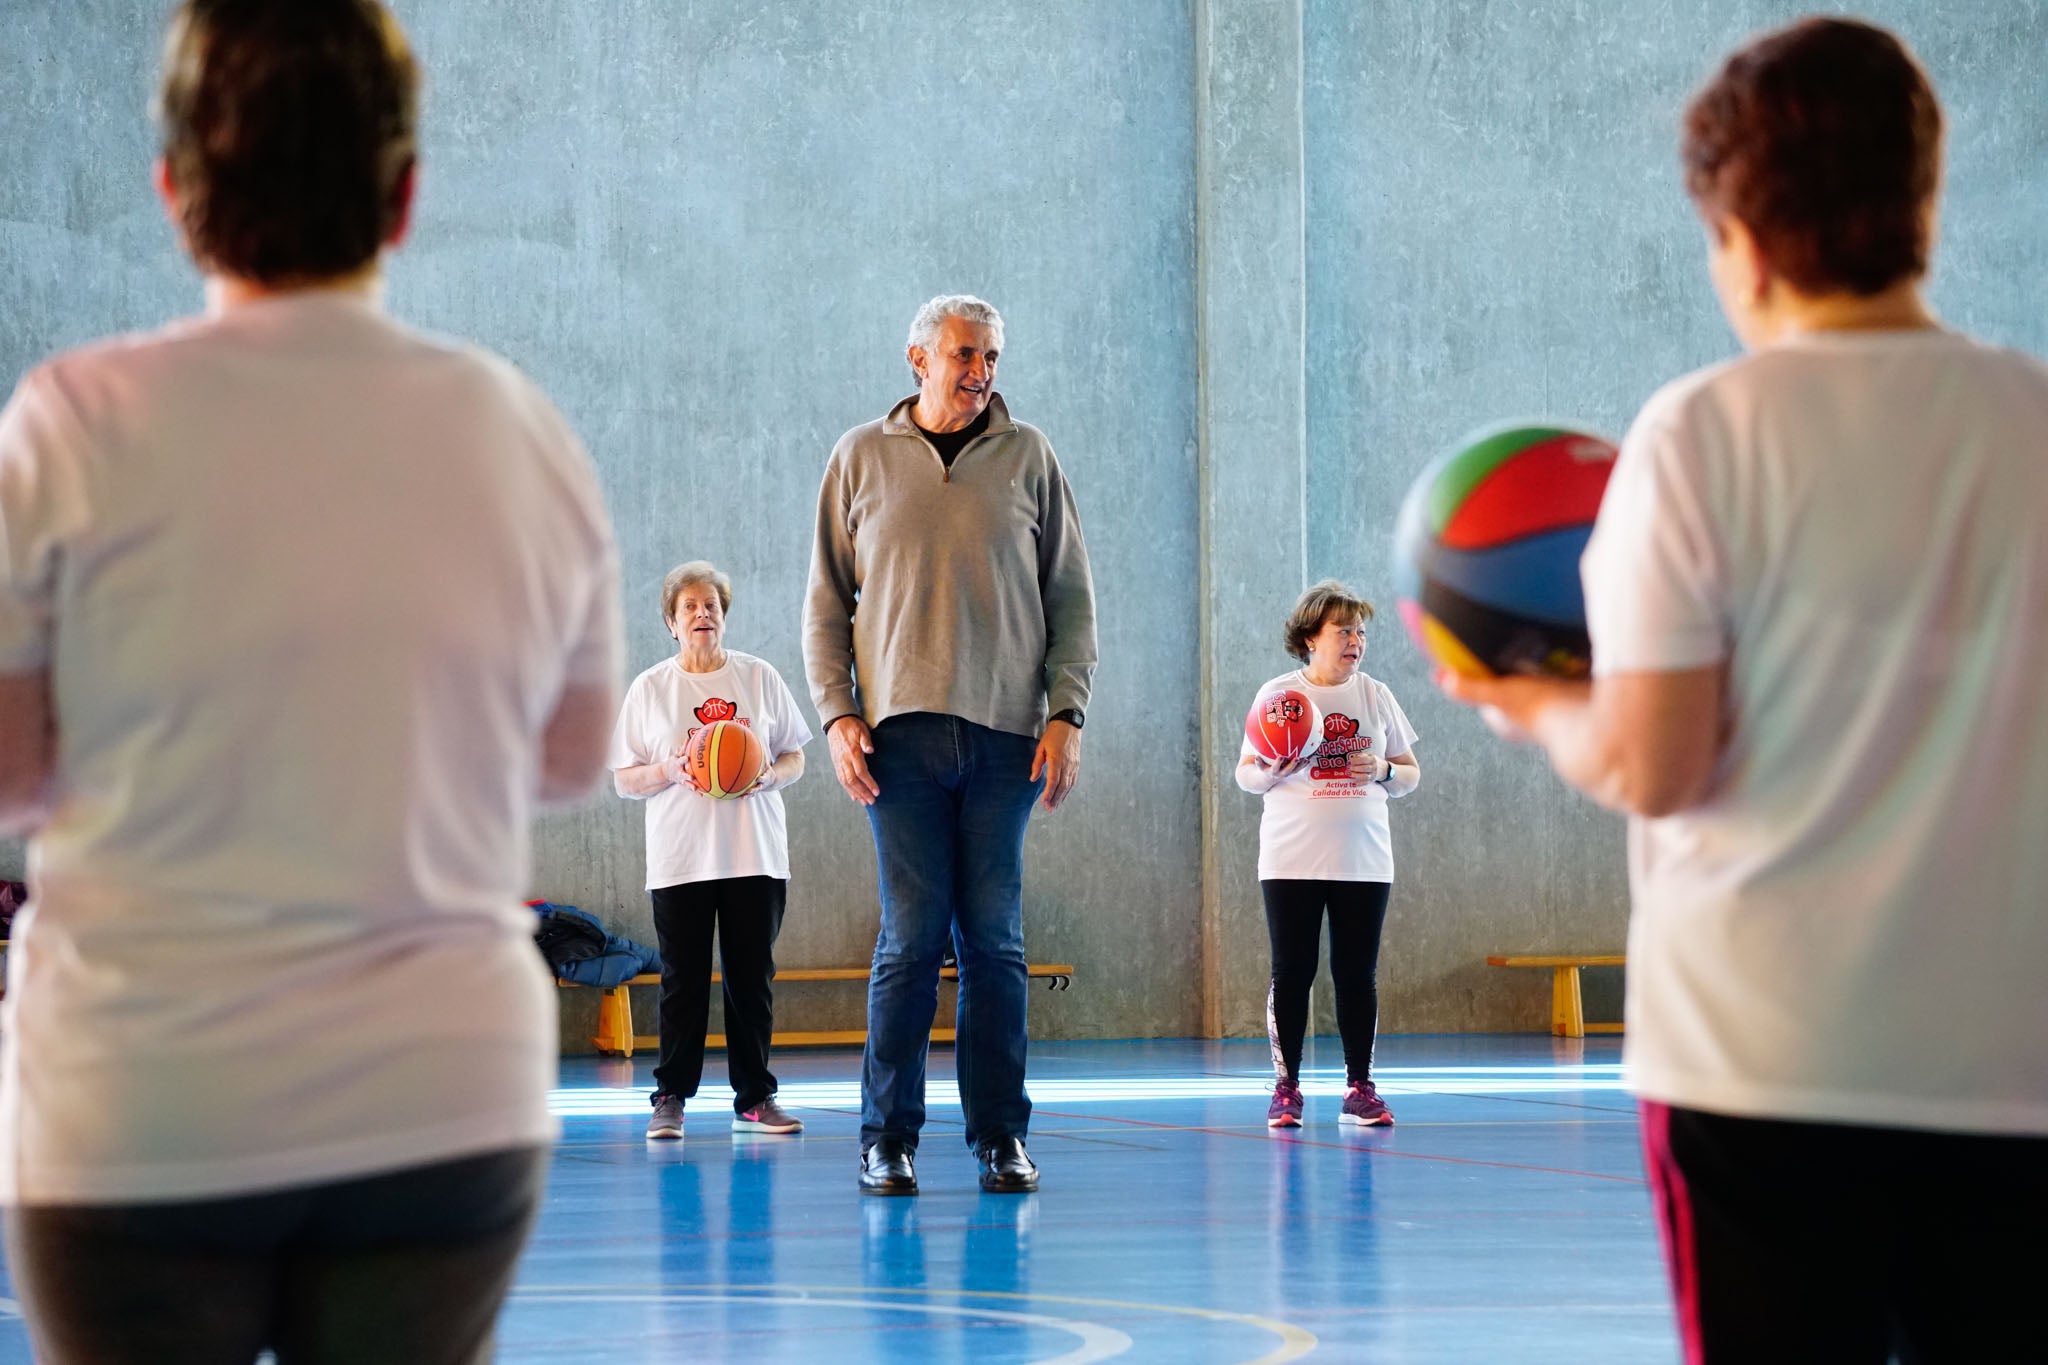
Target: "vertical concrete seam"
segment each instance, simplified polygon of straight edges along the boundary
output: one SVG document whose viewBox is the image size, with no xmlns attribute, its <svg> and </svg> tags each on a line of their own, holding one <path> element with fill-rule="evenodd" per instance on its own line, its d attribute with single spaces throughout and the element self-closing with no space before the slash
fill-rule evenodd
<svg viewBox="0 0 2048 1365">
<path fill-rule="evenodd" d="M 1196 454 L 1198 481 L 1198 549 L 1200 808 L 1198 937 L 1200 964 L 1199 993 L 1202 1033 L 1211 1038 L 1222 1034 L 1220 888 L 1219 844 L 1221 785 L 1215 766 L 1218 735 L 1215 720 L 1216 684 L 1212 512 L 1213 431 L 1210 404 L 1210 343 L 1209 294 L 1212 146 L 1210 83 L 1212 0 L 1193 0 L 1195 201 Z"/>
<path fill-rule="evenodd" d="M 1296 227 L 1297 297 L 1297 441 L 1298 581 L 1305 588 L 1309 570 L 1308 478 L 1310 457 L 1308 434 L 1309 374 L 1306 361 L 1308 322 L 1308 281 L 1307 231 L 1308 203 L 1305 101 L 1306 73 L 1305 40 L 1305 0 L 1293 0 L 1295 49 L 1294 102 L 1297 211 Z"/>
<path fill-rule="evenodd" d="M 1308 183 L 1307 159 L 1305 18 L 1306 0 L 1293 0 L 1295 39 L 1294 100 L 1297 213 L 1297 326 L 1296 501 L 1298 525 L 1297 587 L 1306 587 L 1311 570 L 1309 505 L 1308 501 L 1310 452 L 1308 415 L 1310 374 L 1307 365 L 1307 336 L 1309 328 L 1309 262 L 1307 251 Z M 1307 1034 L 1312 1037 L 1318 1033 L 1315 994 L 1310 992 Z"/>
</svg>

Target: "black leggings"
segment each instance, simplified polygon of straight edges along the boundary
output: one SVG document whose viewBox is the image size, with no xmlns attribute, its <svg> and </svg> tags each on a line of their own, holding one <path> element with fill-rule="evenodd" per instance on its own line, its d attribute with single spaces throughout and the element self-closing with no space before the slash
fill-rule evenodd
<svg viewBox="0 0 2048 1365">
<path fill-rule="evenodd" d="M 2048 1215 L 2048 1137 L 1952 1133 L 1727 1116 L 1644 1101 L 1641 1106 L 1645 1162 L 1665 1247 L 1686 1361 L 1753 1365 L 1864 1365 L 2043 1360 L 2037 1297 L 2048 1263 L 2039 1235 Z"/>
<path fill-rule="evenodd" d="M 8 1263 L 38 1360 L 48 1365 L 205 1365 L 252 1360 L 268 1346 L 282 1365 L 336 1365 L 372 1361 L 480 1365 L 491 1360 L 494 1324 L 540 1201 L 549 1155 L 547 1148 L 521 1148 L 325 1184 L 204 1200 L 104 1206 L 29 1206 L 6 1211 Z"/>
<path fill-rule="evenodd" d="M 652 914 L 663 964 L 659 1004 L 659 1054 L 653 1077 L 657 1093 L 688 1099 L 696 1094 L 702 1077 L 708 1020 L 713 929 L 717 929 L 722 971 L 728 1073 L 735 1096 L 735 1111 L 744 1113 L 775 1093 L 778 1083 L 767 1065 L 773 1024 L 772 983 L 775 970 L 772 948 L 784 916 L 787 882 L 777 877 L 753 876 L 686 883 L 651 891 Z"/>
<path fill-rule="evenodd" d="M 1323 917 L 1327 907 L 1338 1023 L 1349 1080 L 1358 1084 L 1369 1080 L 1377 1023 L 1377 959 L 1392 885 L 1387 882 L 1271 879 L 1261 881 L 1272 959 L 1267 1015 L 1269 1037 L 1277 1078 L 1297 1082 L 1312 987 L 1317 973 Z"/>
</svg>

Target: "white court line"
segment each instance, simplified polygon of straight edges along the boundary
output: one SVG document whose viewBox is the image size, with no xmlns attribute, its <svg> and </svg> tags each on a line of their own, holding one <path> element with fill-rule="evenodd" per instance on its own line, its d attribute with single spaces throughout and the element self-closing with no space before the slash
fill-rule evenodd
<svg viewBox="0 0 2048 1365">
<path fill-rule="evenodd" d="M 1387 1068 L 1374 1071 L 1380 1089 L 1384 1094 L 1519 1095 L 1625 1091 L 1625 1082 L 1620 1065 L 1439 1068 Z M 1065 1078 L 1033 1079 L 1028 1086 L 1034 1104 L 1061 1108 L 1186 1100 L 1266 1098 L 1272 1087 L 1271 1075 L 1261 1073 L 1238 1076 L 1200 1076 Z M 562 1117 L 607 1116 L 644 1112 L 648 1106 L 644 1088 L 570 1087 L 550 1091 L 550 1111 Z M 858 1080 L 789 1082 L 781 1086 L 777 1099 L 788 1108 L 859 1109 L 861 1098 Z M 1346 1086 L 1341 1072 L 1308 1072 L 1302 1077 L 1302 1092 L 1315 1097 L 1341 1097 Z M 959 1108 L 960 1102 L 955 1082 L 934 1075 L 928 1079 L 926 1101 L 928 1108 Z"/>
<path fill-rule="evenodd" d="M 731 1296 L 734 1301 L 785 1301 L 781 1296 L 827 1294 L 891 1295 L 906 1298 L 945 1292 L 956 1298 L 1101 1308 L 1230 1323 L 1252 1328 L 1279 1338 L 1277 1347 L 1247 1361 L 1243 1365 L 1284 1365 L 1314 1351 L 1321 1343 L 1313 1333 L 1287 1322 L 1251 1314 L 1138 1301 L 1006 1291 L 940 1290 L 862 1286 L 739 1285 L 688 1285 L 667 1289 L 639 1286 L 611 1286 L 537 1285 L 513 1290 L 513 1302 L 544 1296 L 560 1302 L 590 1301 L 595 1294 L 672 1294 L 681 1291 L 725 1291 L 717 1297 Z M 1071 1355 L 1057 1358 L 1062 1361 L 1084 1358 Z M 978 1310 L 954 1309 L 973 1316 Z M 820 1302 L 809 1298 L 794 1301 Z"/>
<path fill-rule="evenodd" d="M 825 1307 L 967 1318 L 1058 1330 L 1079 1338 L 1081 1345 L 1066 1353 L 1041 1359 L 1033 1365 L 1085 1365 L 1124 1354 L 1134 1344 L 1127 1334 L 1099 1323 L 1012 1311 L 910 1302 L 892 1302 L 863 1299 L 820 1298 L 806 1293 L 782 1294 L 744 1293 L 622 1293 L 514 1292 L 509 1301 L 513 1304 L 558 1303 L 664 1304 L 703 1303 L 737 1303 L 774 1304 L 787 1307 Z"/>
</svg>

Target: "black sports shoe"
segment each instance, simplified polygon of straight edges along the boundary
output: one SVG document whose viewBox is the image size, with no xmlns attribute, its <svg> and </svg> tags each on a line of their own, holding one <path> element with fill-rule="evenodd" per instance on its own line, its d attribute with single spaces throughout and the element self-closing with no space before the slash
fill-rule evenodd
<svg viewBox="0 0 2048 1365">
<path fill-rule="evenodd" d="M 980 1184 L 983 1191 L 994 1193 L 1025 1193 L 1037 1191 L 1040 1173 L 1028 1155 L 1021 1140 L 1012 1135 L 987 1141 L 979 1146 L 977 1154 L 981 1169 Z"/>
<path fill-rule="evenodd" d="M 859 1182 L 861 1190 L 868 1194 L 889 1196 L 918 1194 L 918 1186 L 914 1171 L 914 1148 L 900 1140 L 884 1138 L 862 1152 Z"/>
</svg>

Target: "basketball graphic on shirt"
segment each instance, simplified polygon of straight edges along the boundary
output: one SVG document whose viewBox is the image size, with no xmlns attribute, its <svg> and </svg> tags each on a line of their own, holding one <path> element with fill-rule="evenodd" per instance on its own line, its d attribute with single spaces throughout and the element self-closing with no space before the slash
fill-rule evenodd
<svg viewBox="0 0 2048 1365">
<path fill-rule="evenodd" d="M 1404 500 L 1397 524 L 1393 563 L 1400 616 L 1419 648 L 1439 666 L 1470 676 L 1521 674 L 1585 677 L 1592 659 L 1578 569 L 1616 456 L 1616 447 L 1600 436 L 1560 426 L 1515 424 L 1474 434 L 1424 470 Z"/>
<path fill-rule="evenodd" d="M 739 708 L 735 702 L 714 696 L 692 710 L 694 715 L 701 725 L 708 725 L 716 722 L 735 720 Z"/>
<path fill-rule="evenodd" d="M 1310 770 L 1310 779 L 1324 781 L 1350 778 L 1349 756 L 1353 751 L 1370 750 L 1372 743 L 1371 736 L 1359 737 L 1360 724 L 1358 720 L 1333 711 L 1322 719 L 1322 742 L 1316 751 Z"/>
<path fill-rule="evenodd" d="M 1301 755 L 1314 741 L 1321 728 L 1321 719 L 1312 701 L 1300 691 L 1284 688 L 1259 697 L 1246 718 L 1245 735 L 1255 753 L 1271 762 L 1287 762 Z"/>
<path fill-rule="evenodd" d="M 717 720 L 695 731 L 688 739 L 684 755 L 685 766 L 699 789 L 715 799 L 728 799 L 741 795 L 759 779 L 769 763 L 765 747 L 749 726 L 729 720 Z"/>
</svg>

